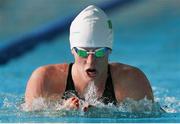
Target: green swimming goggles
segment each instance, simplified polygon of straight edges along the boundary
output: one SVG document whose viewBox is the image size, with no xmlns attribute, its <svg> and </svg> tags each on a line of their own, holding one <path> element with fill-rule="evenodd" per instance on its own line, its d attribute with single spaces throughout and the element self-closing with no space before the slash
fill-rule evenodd
<svg viewBox="0 0 180 124">
<path fill-rule="evenodd" d="M 110 49 L 105 47 L 101 48 L 99 48 L 93 51 L 89 51 L 82 48 L 76 47 L 74 47 L 74 49 L 79 56 L 83 58 L 89 57 L 88 56 L 89 54 L 93 54 L 96 56 L 94 57 L 100 58 L 104 57 L 110 50 Z"/>
</svg>

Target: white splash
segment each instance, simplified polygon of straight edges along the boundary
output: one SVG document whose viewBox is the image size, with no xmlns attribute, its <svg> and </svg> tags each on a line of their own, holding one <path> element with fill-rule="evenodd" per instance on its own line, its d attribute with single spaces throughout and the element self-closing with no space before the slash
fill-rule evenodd
<svg viewBox="0 0 180 124">
<path fill-rule="evenodd" d="M 89 84 L 86 89 L 84 94 L 85 102 L 89 103 L 91 105 L 98 106 L 96 105 L 103 104 L 98 101 L 97 89 L 93 81 L 91 82 L 89 82 Z"/>
<path fill-rule="evenodd" d="M 180 108 L 179 110 L 180 106 L 180 100 L 179 100 L 174 97 L 167 96 L 169 97 L 166 97 L 162 100 L 164 100 L 163 103 L 164 104 L 163 107 L 164 108 L 166 112 L 171 113 L 176 113 L 180 112 Z"/>
<path fill-rule="evenodd" d="M 179 113 L 180 111 L 180 99 L 177 97 L 167 95 L 171 93 L 169 93 L 170 91 L 168 89 L 160 87 L 153 87 L 155 97 L 155 101 L 161 104 L 162 108 L 168 113 Z"/>
<path fill-rule="evenodd" d="M 145 98 L 137 101 L 130 98 L 127 98 L 122 102 L 118 104 L 118 109 L 122 112 L 136 112 L 151 113 L 153 111 L 153 107 L 154 103 L 153 104 L 152 100 L 148 100 L 145 96 Z"/>
<path fill-rule="evenodd" d="M 49 110 L 57 110 L 61 109 L 62 105 L 62 100 L 53 101 L 45 99 L 45 98 L 40 97 L 35 99 L 34 99 L 31 105 L 32 106 L 27 106 L 29 105 L 25 103 L 21 104 L 21 109 L 24 111 L 34 111 Z"/>
<path fill-rule="evenodd" d="M 3 102 L 3 107 L 7 107 L 7 108 L 12 106 L 12 105 L 6 97 Z"/>
<path fill-rule="evenodd" d="M 155 97 L 155 101 L 154 103 L 150 100 L 148 100 L 145 96 L 145 98 L 138 101 L 134 100 L 130 98 L 126 98 L 123 102 L 117 104 L 119 105 L 115 106 L 112 104 L 105 105 L 99 101 L 97 93 L 97 89 L 94 83 L 95 82 L 90 82 L 88 86 L 85 91 L 84 96 L 85 100 L 80 99 L 80 107 L 82 107 L 84 103 L 88 103 L 91 105 L 95 106 L 96 110 L 103 108 L 105 108 L 116 111 L 121 112 L 127 112 L 147 113 L 157 113 L 162 111 L 162 109 L 169 113 L 176 113 L 180 112 L 179 105 L 180 107 L 180 100 L 175 97 L 171 96 L 167 96 L 165 95 L 161 97 Z M 63 110 L 63 104 L 62 99 L 55 101 L 49 101 L 43 98 L 38 98 L 34 100 L 31 108 L 28 108 L 28 106 L 24 104 L 21 105 L 22 109 L 22 110 L 27 111 L 48 110 L 51 110 L 56 111 Z M 5 98 L 3 102 L 3 106 L 9 108 L 12 106 L 11 101 L 8 100 L 10 99 Z M 73 94 L 69 94 L 73 96 L 75 95 Z"/>
<path fill-rule="evenodd" d="M 25 111 L 36 111 L 43 110 L 47 108 L 47 105 L 45 101 L 46 101 L 44 98 L 40 97 L 35 99 L 34 99 L 31 105 L 32 106 L 27 106 L 29 105 L 25 103 L 21 104 L 21 109 Z"/>
</svg>

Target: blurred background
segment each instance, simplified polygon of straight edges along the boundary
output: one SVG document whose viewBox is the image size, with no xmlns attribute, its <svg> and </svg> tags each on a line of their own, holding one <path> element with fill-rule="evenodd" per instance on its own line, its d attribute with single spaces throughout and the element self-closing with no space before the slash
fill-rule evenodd
<svg viewBox="0 0 180 124">
<path fill-rule="evenodd" d="M 162 106 L 166 106 L 168 111 L 173 112 L 180 112 L 180 89 L 180 56 L 180 0 L 133 0 L 126 5 L 113 9 L 112 11 L 108 11 L 107 13 L 113 24 L 114 34 L 114 43 L 112 55 L 110 57 L 110 62 L 120 62 L 132 65 L 138 67 L 146 74 L 152 85 L 156 101 L 160 102 Z M 16 39 L 20 37 L 26 36 L 31 32 L 41 31 L 45 27 L 57 22 L 58 21 L 70 16 L 75 15 L 87 6 L 91 4 L 99 5 L 114 1 L 112 0 L 34 0 L 0 0 L 0 51 L 2 46 L 10 44 Z M 8 96 L 7 93 L 19 95 L 23 97 L 27 81 L 33 70 L 42 65 L 58 63 L 69 63 L 73 61 L 73 57 L 70 52 L 69 41 L 69 29 L 65 29 L 64 33 L 56 37 L 56 38 L 40 44 L 24 54 L 13 59 L 4 64 L 0 65 L 0 93 L 2 97 L 0 103 L 3 105 L 4 98 Z"/>
<path fill-rule="evenodd" d="M 59 19 L 63 19 L 64 17 L 69 15 L 76 14 L 81 10 L 90 4 L 94 4 L 105 3 L 112 1 L 110 0 L 93 0 L 89 1 L 81 0 L 30 0 L 32 1 L 24 0 L 0 0 L 0 43 L 5 42 L 13 38 L 20 36 L 25 33 L 30 32 L 41 27 Z M 154 30 L 155 26 L 157 31 L 160 30 L 160 27 L 164 27 L 164 31 L 161 33 L 167 34 L 176 39 L 178 37 L 177 32 L 179 32 L 179 27 L 178 27 L 180 11 L 180 0 L 135 0 L 132 5 L 125 6 L 119 10 L 118 9 L 108 16 L 113 17 L 112 21 L 120 26 L 114 26 L 114 29 L 123 30 L 121 37 L 126 35 L 130 32 L 136 32 L 135 30 L 141 30 L 142 32 L 147 31 Z M 135 34 L 132 36 L 139 35 L 138 33 L 134 33 Z M 142 25 L 140 29 L 139 25 Z"/>
</svg>

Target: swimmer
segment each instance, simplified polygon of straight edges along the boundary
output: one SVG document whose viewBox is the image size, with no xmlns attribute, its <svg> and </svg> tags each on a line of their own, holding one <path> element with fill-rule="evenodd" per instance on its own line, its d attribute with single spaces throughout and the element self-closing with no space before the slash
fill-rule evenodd
<svg viewBox="0 0 180 124">
<path fill-rule="evenodd" d="M 56 64 L 48 65 L 37 68 L 32 74 L 28 81 L 25 93 L 25 103 L 30 106 L 35 98 L 42 97 L 48 99 L 56 100 L 64 97 L 65 92 L 70 91 L 74 91 L 76 96 L 69 98 L 64 102 L 64 106 L 71 109 L 79 109 L 79 102 L 82 97 L 83 100 L 85 91 L 89 83 L 93 82 L 97 90 L 97 95 L 99 100 L 100 100 L 105 104 L 111 103 L 116 104 L 121 102 L 127 98 L 131 98 L 135 100 L 139 100 L 145 98 L 154 101 L 154 97 L 150 83 L 145 75 L 141 70 L 136 67 L 121 63 L 110 63 L 108 59 L 113 49 L 113 30 L 112 23 L 103 10 L 96 6 L 90 5 L 79 13 L 76 18 L 72 22 L 70 28 L 70 36 L 69 36 L 71 52 L 74 57 L 74 62 L 69 64 L 68 63 Z M 87 111 L 89 107 L 86 103 L 84 111 Z"/>
</svg>

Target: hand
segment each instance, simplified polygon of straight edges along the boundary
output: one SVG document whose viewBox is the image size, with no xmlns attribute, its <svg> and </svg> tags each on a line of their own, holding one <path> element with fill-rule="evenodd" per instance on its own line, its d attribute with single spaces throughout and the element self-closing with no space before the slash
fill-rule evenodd
<svg viewBox="0 0 180 124">
<path fill-rule="evenodd" d="M 70 98 L 66 100 L 65 100 L 63 105 L 65 105 L 63 107 L 67 109 L 74 110 L 80 109 L 79 108 L 79 104 L 80 102 L 78 98 L 76 97 L 72 97 Z"/>
<path fill-rule="evenodd" d="M 89 103 L 83 101 L 82 100 L 80 105 L 80 101 L 79 98 L 75 97 L 72 97 L 64 101 L 63 108 L 65 108 L 71 110 L 77 110 L 81 108 L 83 110 L 81 111 L 87 112 L 88 111 L 91 106 L 92 108 L 92 105 L 89 105 Z"/>
</svg>

